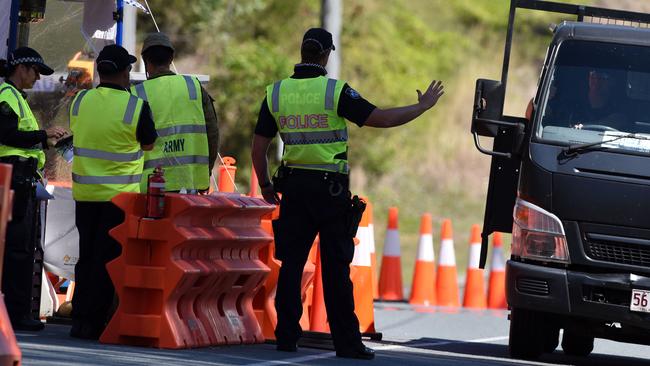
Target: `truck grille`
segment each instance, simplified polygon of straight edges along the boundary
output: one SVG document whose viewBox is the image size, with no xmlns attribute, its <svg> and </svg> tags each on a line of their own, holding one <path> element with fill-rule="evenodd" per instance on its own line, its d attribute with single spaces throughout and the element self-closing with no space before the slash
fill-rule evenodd
<svg viewBox="0 0 650 366">
<path fill-rule="evenodd" d="M 600 240 L 595 240 L 592 237 L 588 242 L 588 255 L 594 259 L 603 261 L 630 265 L 650 267 L 650 247 L 642 245 L 631 244 L 627 244 L 616 242 L 611 242 Z"/>
</svg>

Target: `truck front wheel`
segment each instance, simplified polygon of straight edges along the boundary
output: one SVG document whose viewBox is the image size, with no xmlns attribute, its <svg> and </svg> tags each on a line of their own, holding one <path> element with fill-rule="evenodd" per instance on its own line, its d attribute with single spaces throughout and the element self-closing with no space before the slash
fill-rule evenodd
<svg viewBox="0 0 650 366">
<path fill-rule="evenodd" d="M 593 351 L 594 343 L 594 336 L 585 335 L 575 332 L 565 330 L 563 334 L 562 341 L 562 348 L 565 354 L 573 356 L 580 356 L 582 357 L 587 356 Z"/>
<path fill-rule="evenodd" d="M 547 333 L 553 331 L 548 325 L 545 313 L 519 308 L 512 308 L 510 319 L 509 346 L 510 357 L 524 359 L 533 359 L 537 358 L 543 353 L 550 348 L 549 340 L 552 335 Z"/>
</svg>

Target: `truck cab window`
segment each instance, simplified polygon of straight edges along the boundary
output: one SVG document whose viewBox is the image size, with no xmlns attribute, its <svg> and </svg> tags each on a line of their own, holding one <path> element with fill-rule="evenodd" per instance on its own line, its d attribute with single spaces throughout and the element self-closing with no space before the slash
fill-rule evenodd
<svg viewBox="0 0 650 366">
<path fill-rule="evenodd" d="M 610 146 L 604 146 L 622 151 L 650 152 L 650 99 L 650 66 L 642 61 L 650 58 L 650 47 L 587 41 L 568 40 L 561 43 L 557 56 L 552 66 L 547 86 L 542 99 L 540 116 L 536 130 L 536 139 L 559 144 L 577 144 L 604 141 L 623 135 L 636 134 L 634 138 L 619 139 Z"/>
</svg>

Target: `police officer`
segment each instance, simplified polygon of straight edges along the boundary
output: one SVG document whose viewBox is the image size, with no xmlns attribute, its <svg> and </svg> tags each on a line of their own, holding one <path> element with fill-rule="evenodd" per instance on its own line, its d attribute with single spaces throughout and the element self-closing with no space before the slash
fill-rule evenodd
<svg viewBox="0 0 650 366">
<path fill-rule="evenodd" d="M 114 289 L 105 265 L 120 254 L 121 250 L 119 243 L 109 236 L 109 230 L 123 222 L 124 213 L 109 200 L 121 192 L 139 192 L 143 165 L 143 150 L 151 150 L 157 136 L 149 107 L 147 103 L 129 92 L 131 64 L 137 59 L 120 46 L 110 45 L 103 48 L 96 60 L 100 83 L 96 88 L 79 92 L 72 102 L 70 112 L 70 124 L 74 139 L 74 157 L 72 169 L 72 192 L 76 205 L 76 224 L 79 234 L 79 258 L 75 268 L 76 285 L 72 313 L 73 323 L 70 333 L 72 337 L 97 340 L 105 328 L 114 296 Z"/>
<path fill-rule="evenodd" d="M 302 62 L 296 65 L 292 76 L 267 86 L 265 99 L 262 104 L 253 140 L 252 157 L 264 198 L 271 203 L 278 204 L 277 190 L 281 192 L 280 217 L 273 224 L 276 244 L 276 258 L 282 261 L 275 302 L 278 318 L 276 333 L 278 351 L 296 351 L 296 345 L 301 333 L 299 322 L 302 312 L 300 288 L 303 269 L 315 236 L 319 233 L 326 310 L 337 357 L 374 359 L 374 351 L 364 346 L 361 340 L 358 320 L 354 312 L 353 290 L 349 270 L 354 251 L 353 239 L 349 229 L 350 199 L 346 118 L 359 126 L 386 128 L 407 123 L 435 105 L 443 93 L 442 83 L 433 81 L 424 93 L 418 92 L 418 102 L 412 105 L 388 109 L 379 109 L 364 99 L 345 82 L 327 78 L 325 68 L 330 52 L 335 50 L 330 32 L 319 28 L 311 28 L 304 35 L 301 50 Z M 283 164 L 276 181 L 282 187 L 275 187 L 268 175 L 266 154 L 271 141 L 278 131 L 285 145 Z"/>
<path fill-rule="evenodd" d="M 195 77 L 174 74 L 170 69 L 175 50 L 167 36 L 162 32 L 148 34 L 143 44 L 142 55 L 148 77 L 147 81 L 132 87 L 132 92 L 149 103 L 155 120 L 156 127 L 159 137 L 152 151 L 145 152 L 144 161 L 144 171 L 141 187 L 145 191 L 148 176 L 156 166 L 161 166 L 165 169 L 166 191 L 179 191 L 183 189 L 204 191 L 208 189 L 210 176 L 218 151 L 218 126 L 212 98 L 202 87 Z"/>
<path fill-rule="evenodd" d="M 38 239 L 38 204 L 35 196 L 38 171 L 43 168 L 45 161 L 44 149 L 52 145 L 67 132 L 57 126 L 40 131 L 37 121 L 26 100 L 27 96 L 23 90 L 32 88 L 35 82 L 40 79 L 40 74 L 51 75 L 54 71 L 45 64 L 43 59 L 37 51 L 27 47 L 21 47 L 8 54 L 8 60 L 0 60 L 0 76 L 5 78 L 0 87 L 0 163 L 13 164 L 11 188 L 14 192 L 12 218 L 7 227 L 2 282 L 2 290 L 9 315 L 14 330 L 42 330 L 43 324 L 31 316 L 31 304 L 34 255 Z"/>
</svg>

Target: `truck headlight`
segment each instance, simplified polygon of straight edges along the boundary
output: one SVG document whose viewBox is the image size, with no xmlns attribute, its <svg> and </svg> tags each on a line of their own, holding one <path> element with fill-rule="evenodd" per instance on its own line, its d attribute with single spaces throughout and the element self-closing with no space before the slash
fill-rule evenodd
<svg viewBox="0 0 650 366">
<path fill-rule="evenodd" d="M 567 244 L 564 230 L 561 222 L 558 217 L 547 211 L 527 201 L 517 198 L 513 213 L 512 250 L 512 255 L 521 257 L 549 262 L 556 262 L 569 263 L 569 257 Z"/>
</svg>

